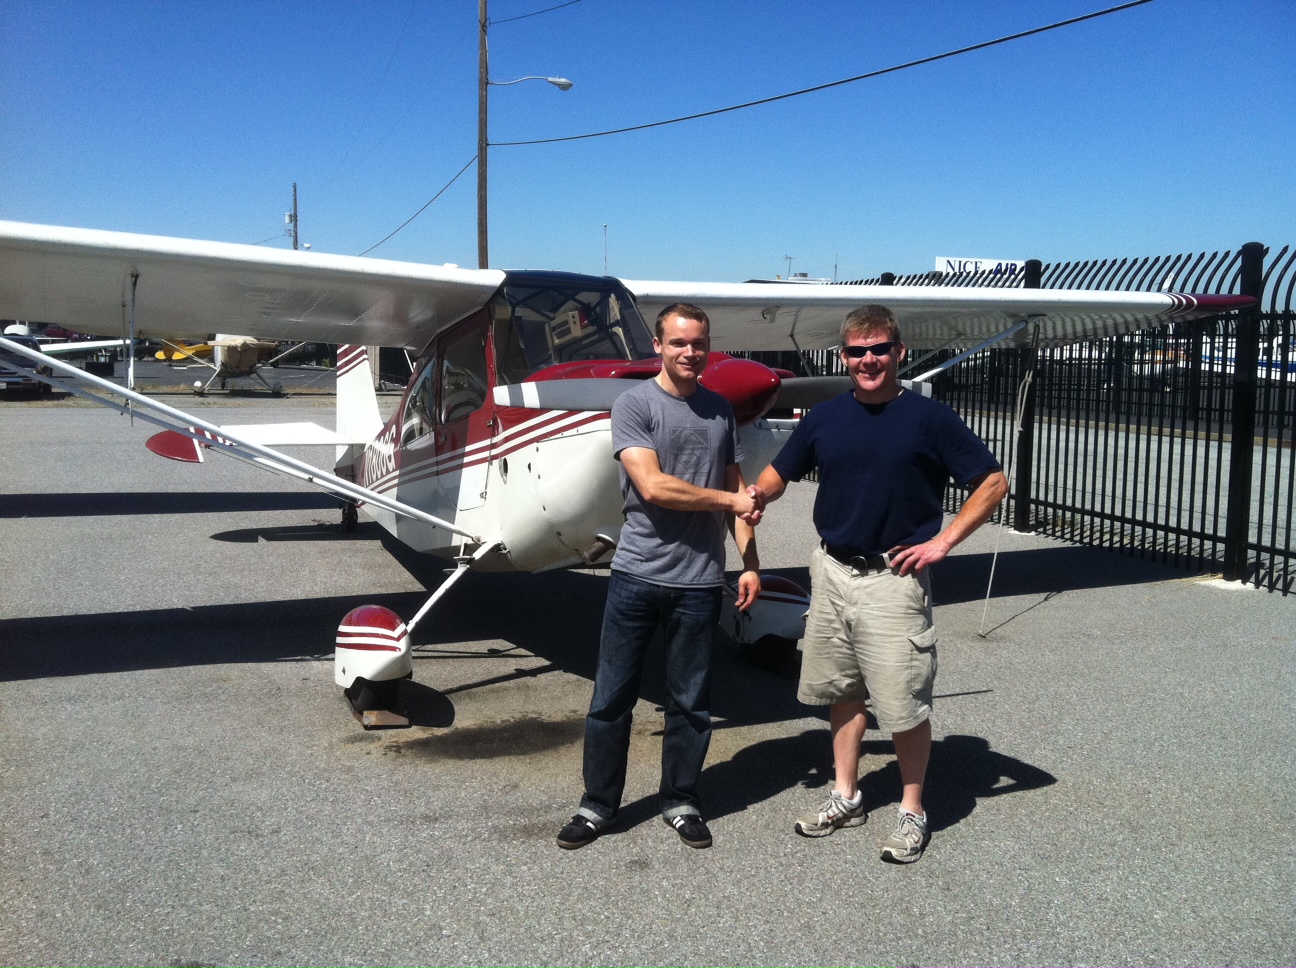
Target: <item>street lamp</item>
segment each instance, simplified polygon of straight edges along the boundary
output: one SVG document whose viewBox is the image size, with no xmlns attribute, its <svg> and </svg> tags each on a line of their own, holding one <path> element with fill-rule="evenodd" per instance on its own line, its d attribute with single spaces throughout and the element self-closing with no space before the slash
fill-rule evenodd
<svg viewBox="0 0 1296 968">
<path fill-rule="evenodd" d="M 573 86 L 573 82 L 565 78 L 536 76 L 535 75 L 518 78 L 508 81 L 500 81 L 488 80 L 488 85 L 499 86 L 504 86 L 518 83 L 522 81 L 533 80 L 543 80 L 555 86 L 564 91 L 568 90 Z"/>
<path fill-rule="evenodd" d="M 504 86 L 531 80 L 542 80 L 565 91 L 572 87 L 572 81 L 558 77 L 528 76 L 506 81 L 492 81 L 488 75 L 487 28 L 487 0 L 479 0 L 479 104 L 477 160 L 478 164 L 477 203 L 478 237 L 478 267 L 484 269 L 489 267 L 487 213 L 487 154 L 488 150 L 487 123 L 487 92 L 490 85 Z"/>
</svg>

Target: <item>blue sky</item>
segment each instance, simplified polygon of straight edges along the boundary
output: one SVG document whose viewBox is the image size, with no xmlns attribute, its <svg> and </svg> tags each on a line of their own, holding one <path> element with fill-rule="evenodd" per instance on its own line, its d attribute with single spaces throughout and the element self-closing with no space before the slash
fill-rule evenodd
<svg viewBox="0 0 1296 968">
<path fill-rule="evenodd" d="M 491 265 L 604 272 L 631 278 L 737 281 L 792 272 L 843 279 L 926 270 L 941 256 L 1071 260 L 1296 243 L 1296 4 L 1289 0 L 1156 0 L 1143 6 L 1004 45 L 777 103 L 624 135 L 490 150 Z M 476 153 L 477 0 L 242 0 L 233 3 L 127 0 L 0 0 L 0 219 L 286 246 L 282 219 L 298 183 L 302 239 L 321 251 L 357 254 L 378 242 L 440 191 Z M 835 81 L 1102 9 L 1113 0 L 863 0 L 831 3 L 706 0 L 586 0 L 532 17 L 562 0 L 490 0 L 490 76 L 558 75 L 575 82 L 567 93 L 537 81 L 490 89 L 491 142 L 556 138 L 670 119 Z M 424 214 L 371 254 L 395 259 L 476 266 L 476 167 L 470 167 Z"/>
</svg>

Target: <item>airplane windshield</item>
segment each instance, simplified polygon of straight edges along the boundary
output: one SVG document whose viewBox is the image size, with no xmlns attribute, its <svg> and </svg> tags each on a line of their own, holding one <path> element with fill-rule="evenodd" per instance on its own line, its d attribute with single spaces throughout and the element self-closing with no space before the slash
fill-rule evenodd
<svg viewBox="0 0 1296 968">
<path fill-rule="evenodd" d="M 566 277 L 554 273 L 555 278 L 509 281 L 494 303 L 494 340 L 497 371 L 502 382 L 516 383 L 549 366 L 576 361 L 611 360 L 627 361 L 654 357 L 650 335 L 627 291 L 611 280 L 589 277 Z"/>
</svg>

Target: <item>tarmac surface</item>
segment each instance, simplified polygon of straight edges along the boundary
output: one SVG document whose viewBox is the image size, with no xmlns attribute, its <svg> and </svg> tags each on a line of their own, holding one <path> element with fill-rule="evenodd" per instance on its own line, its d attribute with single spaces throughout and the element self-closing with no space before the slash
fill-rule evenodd
<svg viewBox="0 0 1296 968">
<path fill-rule="evenodd" d="M 888 830 L 900 789 L 889 738 L 870 729 L 861 766 L 870 822 L 816 841 L 796 837 L 791 821 L 826 797 L 832 774 L 826 719 L 795 701 L 795 680 L 746 666 L 727 642 L 717 651 L 714 739 L 702 786 L 716 846 L 691 851 L 657 817 L 661 681 L 649 674 L 636 718 L 626 801 L 615 830 L 581 851 L 559 851 L 553 838 L 579 801 L 581 741 L 606 581 L 604 572 L 468 576 L 416 631 L 415 678 L 401 694 L 415 725 L 403 731 L 363 731 L 332 682 L 332 635 L 349 608 L 372 601 L 410 617 L 442 576 L 442 564 L 400 552 L 371 521 L 344 535 L 333 498 L 227 458 L 195 466 L 161 461 L 142 447 L 152 428 L 56 395 L 51 400 L 0 402 L 0 961 L 6 964 L 262 965 L 501 964 L 882 965 L 1290 965 L 1296 962 L 1295 600 L 1117 555 L 983 527 L 934 576 L 941 655 L 927 801 L 934 837 L 922 861 L 904 868 L 879 862 L 873 841 Z M 766 570 L 806 583 L 813 485 L 794 486 L 758 530 Z M 166 403 L 230 422 L 332 420 L 332 396 L 167 398 Z M 984 599 L 996 547 L 992 598 Z"/>
</svg>

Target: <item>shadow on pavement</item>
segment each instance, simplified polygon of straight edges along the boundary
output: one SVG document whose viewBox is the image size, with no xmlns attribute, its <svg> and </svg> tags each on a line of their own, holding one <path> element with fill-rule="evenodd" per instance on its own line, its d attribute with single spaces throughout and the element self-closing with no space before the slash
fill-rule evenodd
<svg viewBox="0 0 1296 968">
<path fill-rule="evenodd" d="M 0 495 L 0 518 L 91 517 L 164 514 L 173 515 L 290 510 L 335 509 L 339 507 L 339 500 L 323 492 L 262 491 L 253 492 L 166 491 L 148 492 L 30 493 Z M 218 534 L 211 537 L 216 540 L 228 540 Z"/>
<path fill-rule="evenodd" d="M 700 785 L 706 819 L 717 819 L 741 812 L 798 786 L 807 790 L 803 812 L 811 812 L 827 795 L 834 778 L 829 731 L 825 728 L 758 742 L 740 750 L 728 760 L 705 768 Z M 994 752 L 984 738 L 954 734 L 933 742 L 924 799 L 932 832 L 954 826 L 972 814 L 979 800 L 1042 788 L 1057 782 L 1052 774 L 1013 757 Z M 862 742 L 862 755 L 888 757 L 888 763 L 864 775 L 860 781 L 869 813 L 896 807 L 901 799 L 901 783 L 891 741 L 879 739 Z M 657 796 L 652 795 L 624 804 L 615 828 L 624 831 L 657 817 L 661 809 Z M 796 817 L 786 817 L 789 832 Z"/>
</svg>

